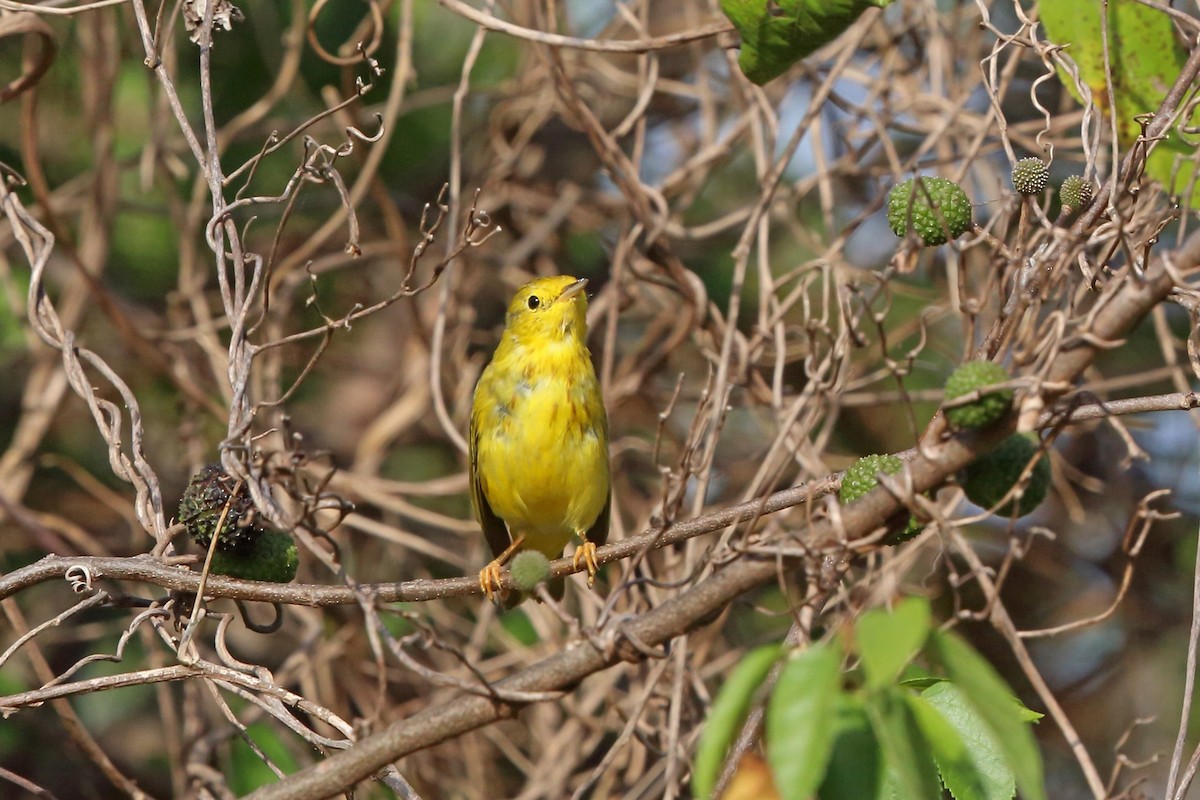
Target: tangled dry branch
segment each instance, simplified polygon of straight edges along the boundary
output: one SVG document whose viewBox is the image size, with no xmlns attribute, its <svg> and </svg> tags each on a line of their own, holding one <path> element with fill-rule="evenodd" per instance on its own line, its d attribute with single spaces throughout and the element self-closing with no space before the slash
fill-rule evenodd
<svg viewBox="0 0 1200 800">
<path fill-rule="evenodd" d="M 1196 409 L 1199 240 L 1192 209 L 1145 175 L 1147 154 L 1169 136 L 1190 136 L 1200 54 L 1190 16 L 1176 21 L 1190 57 L 1132 146 L 1120 146 L 1110 120 L 1070 98 L 1061 81 L 1091 97 L 1068 51 L 1049 41 L 1019 3 L 902 3 L 868 14 L 783 80 L 758 88 L 739 75 L 731 25 L 711 5 L 616 3 L 604 18 L 574 19 L 550 2 L 476 7 L 450 0 L 438 11 L 372 0 L 358 17 L 336 2 L 237 12 L 225 1 L 150 8 L 134 0 L 80 6 L 72 29 L 35 17 L 20 29 L 44 40 L 21 75 L 15 118 L 22 168 L 3 167 L 0 278 L 8 305 L 25 319 L 10 441 L 0 460 L 0 521 L 8 544 L 0 595 L 11 629 L 0 661 L 27 687 L 0 698 L 0 711 L 22 721 L 47 701 L 100 778 L 127 796 L 147 796 L 126 765 L 139 759 L 86 728 L 67 699 L 153 685 L 163 795 L 222 797 L 237 791 L 223 768 L 240 748 L 280 778 L 254 797 L 325 797 L 375 777 L 403 797 L 520 793 L 521 798 L 686 796 L 693 745 L 719 682 L 749 645 L 784 638 L 795 647 L 910 589 L 944 597 L 956 623 L 987 622 L 1059 734 L 1044 743 L 1065 750 L 1092 796 L 1116 796 L 1132 780 L 1124 751 L 1108 777 L 1072 703 L 1030 644 L 1107 623 L 1138 594 L 1137 573 L 1156 530 L 1175 522 L 1162 488 L 1137 481 L 1103 508 L 1120 579 L 1069 618 L 1028 613 L 1016 588 L 1067 555 L 1058 545 L 1099 524 L 1090 507 L 1140 459 L 1162 459 L 1122 419 Z M 508 293 L 532 273 L 585 273 L 599 288 L 590 306 L 594 350 L 614 433 L 614 528 L 603 589 L 503 614 L 478 598 L 483 546 L 466 504 L 460 428 Z M 262 516 L 299 539 L 305 556 L 299 581 L 274 585 L 203 574 L 170 518 L 187 476 L 214 460 L 245 484 Z M 1056 504 L 1031 527 L 965 507 L 954 476 L 978 454 L 1014 429 L 1039 431 L 1055 462 Z M 890 236 L 880 211 L 889 185 L 916 172 L 954 177 L 975 197 L 975 225 L 964 238 L 935 252 Z M 937 410 L 941 373 L 976 354 L 1012 365 L 1019 413 L 999 429 L 977 436 L 951 432 Z M 1011 191 L 1009 167 L 1030 153 L 1098 182 L 1095 203 L 1076 216 Z M 906 469 L 853 507 L 833 502 L 841 468 L 870 451 L 903 453 Z M 47 90 L 59 68 L 74 71 L 85 124 L 70 128 L 87 165 L 64 167 Z M 927 522 L 927 533 L 899 549 L 883 545 L 884 523 L 903 507 Z M 234 63 L 247 31 L 279 44 L 270 68 Z M 1164 787 L 1181 796 L 1189 781 L 1183 730 L 1154 740 L 1177 743 Z M 130 219 L 158 218 L 171 245 L 131 250 Z M 124 74 L 131 66 L 154 77 L 131 132 Z M 1077 453 L 1102 441 L 1126 454 L 1097 465 Z M 261 624 L 252 602 L 276 604 L 275 622 Z M 67 11 L 0 1 L 36 15 Z M 757 740 L 753 715 L 737 753 Z"/>
</svg>

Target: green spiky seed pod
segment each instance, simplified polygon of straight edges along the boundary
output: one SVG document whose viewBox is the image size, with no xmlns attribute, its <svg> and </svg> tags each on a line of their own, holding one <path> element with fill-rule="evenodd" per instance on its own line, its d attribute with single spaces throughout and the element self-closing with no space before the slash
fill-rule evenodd
<svg viewBox="0 0 1200 800">
<path fill-rule="evenodd" d="M 1091 203 L 1093 195 L 1093 186 L 1081 176 L 1073 175 L 1065 179 L 1060 188 L 1060 201 L 1063 208 L 1073 212 L 1086 209 Z"/>
<path fill-rule="evenodd" d="M 538 585 L 546 580 L 550 575 L 550 563 L 546 556 L 535 550 L 525 550 L 518 553 L 512 560 L 510 567 L 514 582 L 520 591 L 529 592 L 534 591 Z"/>
<path fill-rule="evenodd" d="M 218 550 L 239 551 L 250 546 L 263 530 L 259 524 L 253 503 L 244 487 L 217 463 L 206 466 L 193 476 L 180 502 L 179 519 L 195 542 L 206 549 L 216 532 Z M 220 531 L 215 530 L 228 503 L 229 508 Z"/>
<path fill-rule="evenodd" d="M 906 180 L 895 186 L 889 193 L 887 203 L 887 216 L 890 227 L 897 236 L 904 237 L 911 231 L 915 232 L 926 246 L 940 245 L 963 234 L 971 225 L 972 210 L 970 200 L 960 186 L 950 180 L 938 177 L 921 177 Z"/>
<path fill-rule="evenodd" d="M 846 470 L 843 476 L 839 493 L 839 501 L 843 504 L 848 504 L 864 496 L 878 485 L 877 475 L 881 473 L 888 474 L 895 474 L 903 468 L 903 462 L 896 456 L 889 454 L 872 454 L 859 459 Z"/>
<path fill-rule="evenodd" d="M 1002 389 L 985 393 L 976 400 L 967 404 L 946 408 L 945 414 L 951 425 L 957 428 L 980 429 L 992 424 L 1004 416 L 1011 407 L 1014 392 L 1010 389 Z M 967 362 L 958 367 L 945 382 L 945 401 L 950 401 L 988 386 L 1006 382 L 1011 377 L 1002 365 L 989 361 L 978 360 Z"/>
<path fill-rule="evenodd" d="M 1001 442 L 992 450 L 976 458 L 964 471 L 962 483 L 965 494 L 972 503 L 986 509 L 991 509 L 1005 497 L 1015 484 L 1027 465 L 1039 451 L 1036 437 L 1023 434 L 1014 434 Z M 1051 469 L 1048 457 L 1042 454 L 1034 467 L 1016 507 L 1016 516 L 1023 516 L 1032 512 L 1046 497 L 1050 483 Z M 1013 517 L 1013 500 L 1010 500 L 994 511 L 998 516 Z"/>
<path fill-rule="evenodd" d="M 1021 194 L 1026 196 L 1040 194 L 1045 188 L 1049 173 L 1048 166 L 1038 157 L 1027 157 L 1019 160 L 1012 170 L 1011 177 L 1014 188 Z"/>
<path fill-rule="evenodd" d="M 903 461 L 896 456 L 888 454 L 875 454 L 862 457 L 844 472 L 839 493 L 839 502 L 844 505 L 851 503 L 865 495 L 878 485 L 878 473 L 895 474 L 903 470 Z M 906 511 L 902 511 L 897 516 L 895 521 L 889 525 L 890 533 L 882 540 L 884 544 L 893 545 L 899 544 L 914 537 L 923 530 L 923 526 Z"/>
<path fill-rule="evenodd" d="M 220 549 L 214 552 L 211 567 L 211 573 L 243 579 L 280 583 L 287 583 L 294 579 L 298 566 L 298 551 L 295 542 L 290 534 L 275 530 L 268 530 L 261 533 L 248 547 L 238 551 L 224 551 Z"/>
</svg>

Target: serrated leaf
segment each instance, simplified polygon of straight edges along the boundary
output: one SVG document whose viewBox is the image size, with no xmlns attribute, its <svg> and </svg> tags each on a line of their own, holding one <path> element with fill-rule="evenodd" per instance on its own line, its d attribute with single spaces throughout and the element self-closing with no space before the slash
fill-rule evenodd
<svg viewBox="0 0 1200 800">
<path fill-rule="evenodd" d="M 996 739 L 1008 765 L 1012 769 L 1018 787 L 1027 800 L 1045 800 L 1042 757 L 1029 726 L 1022 718 L 1011 692 L 990 664 L 954 633 L 935 631 L 929 639 L 928 652 L 940 662 L 947 678 L 960 688 L 968 704 L 977 713 Z"/>
<path fill-rule="evenodd" d="M 856 624 L 855 633 L 868 688 L 879 689 L 896 682 L 897 678 L 923 646 L 930 632 L 931 612 L 928 601 L 923 598 L 911 597 L 903 600 L 890 612 L 879 608 L 865 613 Z"/>
<path fill-rule="evenodd" d="M 926 737 L 943 783 L 956 800 L 1011 800 L 1015 792 L 1015 782 L 1008 794 L 990 793 L 987 781 L 980 771 L 962 735 L 939 711 L 922 696 L 908 695 L 906 699 L 917 723 Z"/>
<path fill-rule="evenodd" d="M 746 77 L 757 84 L 762 85 L 786 71 L 790 66 L 840 35 L 867 9 L 873 7 L 886 7 L 892 0 L 753 0 L 721 0 L 721 7 L 742 38 L 739 65 Z"/>
<path fill-rule="evenodd" d="M 1122 147 L 1128 148 L 1142 132 L 1135 116 L 1155 111 L 1180 73 L 1187 57 L 1186 50 L 1176 42 L 1169 15 L 1134 0 L 1108 0 L 1109 57 L 1112 77 L 1112 96 L 1118 140 Z M 1080 79 L 1090 90 L 1093 102 L 1107 117 L 1109 109 L 1109 84 L 1106 77 L 1101 3 L 1072 0 L 1039 0 L 1039 14 L 1049 39 L 1058 44 L 1069 45 L 1067 53 L 1078 66 Z M 1176 193 L 1182 193 L 1195 171 L 1195 145 L 1180 140 L 1178 134 L 1172 133 L 1170 138 L 1159 143 L 1148 159 L 1145 171 Z M 1070 93 L 1081 103 L 1086 102 L 1072 79 L 1060 68 L 1060 78 Z M 1200 184 L 1191 188 L 1191 204 L 1200 206 Z M 1192 117 L 1191 126 L 1200 124 L 1199 109 Z M 1173 182 L 1172 176 L 1177 158 L 1181 162 Z"/>
<path fill-rule="evenodd" d="M 886 775 L 887 794 L 900 800 L 925 800 L 941 797 L 941 787 L 936 766 L 931 755 L 931 747 L 910 708 L 906 698 L 907 692 L 897 687 L 890 687 L 867 696 L 866 710 L 883 756 Z"/>
<path fill-rule="evenodd" d="M 834 728 L 828 721 L 836 710 L 841 688 L 841 652 L 826 644 L 817 644 L 787 661 L 783 668 L 767 706 L 765 731 L 767 756 L 777 789 L 784 800 L 809 800 L 819 786 L 829 760 L 834 742 Z"/>
<path fill-rule="evenodd" d="M 1045 715 L 1030 709 L 1014 697 L 1013 701 L 1016 706 L 1016 713 L 1019 719 L 1024 722 L 1037 722 L 1044 718 Z"/>
<path fill-rule="evenodd" d="M 883 781 L 881 750 L 865 710 L 863 700 L 855 695 L 841 694 L 834 720 L 834 743 L 830 759 L 818 793 L 819 800 L 872 800 L 878 797 Z"/>
<path fill-rule="evenodd" d="M 961 690 L 951 682 L 945 681 L 928 687 L 921 695 L 928 705 L 936 710 L 944 720 L 956 730 L 966 748 L 977 775 L 982 784 L 980 794 L 967 794 L 965 788 L 959 786 L 954 777 L 950 775 L 940 759 L 938 759 L 944 782 L 957 800 L 981 797 L 987 800 L 1012 800 L 1016 790 L 1015 778 L 994 735 L 984 723 L 981 717 L 967 702 Z"/>
<path fill-rule="evenodd" d="M 722 769 L 726 752 L 739 731 L 755 692 L 765 679 L 780 655 L 780 648 L 776 645 L 768 645 L 756 649 L 745 655 L 729 676 L 714 701 L 697 749 L 693 774 L 693 791 L 696 797 L 705 798 L 710 796 Z"/>
</svg>

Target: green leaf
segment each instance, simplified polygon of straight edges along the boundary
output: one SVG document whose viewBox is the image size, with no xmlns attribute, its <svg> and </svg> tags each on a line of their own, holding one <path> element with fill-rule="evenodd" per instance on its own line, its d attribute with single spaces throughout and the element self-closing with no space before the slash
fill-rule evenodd
<svg viewBox="0 0 1200 800">
<path fill-rule="evenodd" d="M 766 716 L 766 741 L 767 757 L 777 789 L 784 800 L 809 800 L 820 784 L 834 744 L 834 727 L 828 723 L 837 708 L 841 678 L 841 652 L 828 644 L 817 644 L 787 661 L 769 701 Z"/>
<path fill-rule="evenodd" d="M 1015 777 L 995 736 L 984 723 L 982 719 L 967 702 L 961 690 L 953 682 L 943 681 L 926 689 L 921 695 L 928 706 L 936 711 L 957 733 L 964 745 L 980 785 L 976 794 L 968 794 L 958 776 L 940 756 L 935 754 L 945 784 L 957 800 L 968 800 L 977 796 L 989 800 L 1009 800 L 1014 797 L 1016 789 Z"/>
<path fill-rule="evenodd" d="M 887 7 L 893 0 L 742 0 L 721 0 L 721 7 L 742 38 L 739 64 L 744 74 L 754 83 L 762 85 L 786 71 L 790 66 L 839 36 L 867 9 L 873 7 Z"/>
<path fill-rule="evenodd" d="M 525 646 L 532 646 L 538 643 L 539 635 L 531 620 L 525 612 L 519 609 L 514 609 L 501 615 L 498 620 L 506 633 Z"/>
<path fill-rule="evenodd" d="M 744 721 L 753 696 L 780 656 L 780 648 L 776 645 L 768 645 L 756 649 L 744 656 L 722 687 L 713 704 L 697 749 L 693 774 L 693 791 L 696 797 L 709 798 L 721 773 L 726 753 Z"/>
<path fill-rule="evenodd" d="M 935 631 L 930 638 L 928 651 L 940 662 L 948 679 L 958 685 L 970 707 L 976 712 L 994 735 L 1014 775 L 1018 787 L 1027 800 L 1045 800 L 1042 758 L 1029 725 L 1024 720 L 1010 691 L 991 665 L 954 633 Z"/>
<path fill-rule="evenodd" d="M 1168 15 L 1134 0 L 1109 0 L 1108 27 L 1113 99 L 1118 142 L 1127 149 L 1141 133 L 1135 116 L 1155 111 L 1180 73 L 1187 57 L 1186 50 L 1176 42 Z M 1058 44 L 1070 45 L 1067 54 L 1078 64 L 1080 80 L 1090 89 L 1093 103 L 1108 117 L 1109 105 L 1109 86 L 1105 73 L 1101 3 L 1075 0 L 1039 0 L 1039 13 L 1049 39 Z M 1182 192 L 1196 168 L 1194 159 L 1195 145 L 1174 137 L 1160 142 L 1147 161 L 1146 172 L 1174 191 Z M 1073 80 L 1060 68 L 1060 79 L 1078 102 L 1085 102 Z M 1200 205 L 1199 185 L 1192 188 L 1191 203 Z M 1171 175 L 1178 157 L 1181 161 L 1173 188 Z M 1199 110 L 1192 117 L 1191 126 L 1200 124 Z"/>
<path fill-rule="evenodd" d="M 839 698 L 834 724 L 834 743 L 831 756 L 817 796 L 822 800 L 871 800 L 879 796 L 883 777 L 880 747 L 873 731 L 862 700 L 858 696 L 842 693 Z"/>
<path fill-rule="evenodd" d="M 956 800 L 1011 800 L 1015 792 L 1015 783 L 1007 794 L 988 793 L 986 784 L 960 732 L 932 705 L 921 696 L 907 695 L 906 699 L 917 723 L 929 744 L 943 783 Z"/>
<path fill-rule="evenodd" d="M 854 628 L 868 688 L 879 689 L 892 684 L 923 646 L 930 632 L 931 613 L 928 601 L 923 598 L 912 597 L 901 601 L 891 612 L 881 609 L 872 610 L 863 615 Z"/>
<path fill-rule="evenodd" d="M 231 741 L 229 764 L 225 770 L 231 791 L 240 796 L 278 781 L 278 777 L 241 736 Z M 299 767 L 283 740 L 280 731 L 266 723 L 254 723 L 247 727 L 245 736 L 253 740 L 259 749 L 286 774 L 294 773 Z"/>
<path fill-rule="evenodd" d="M 889 687 L 881 691 L 870 694 L 867 699 L 866 710 L 883 754 L 888 793 L 899 800 L 924 800 L 941 797 L 941 785 L 931 753 L 932 749 L 907 702 L 908 692 L 897 687 Z"/>
</svg>

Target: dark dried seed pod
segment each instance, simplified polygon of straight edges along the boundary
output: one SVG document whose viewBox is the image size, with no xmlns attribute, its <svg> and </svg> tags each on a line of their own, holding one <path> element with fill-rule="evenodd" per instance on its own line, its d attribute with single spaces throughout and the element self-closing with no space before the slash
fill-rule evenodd
<svg viewBox="0 0 1200 800">
<path fill-rule="evenodd" d="M 218 549 L 228 552 L 244 551 L 263 533 L 255 507 L 245 488 L 218 464 L 209 464 L 193 476 L 180 502 L 179 519 L 195 542 L 206 549 L 215 533 Z M 224 512 L 224 520 L 219 531 L 216 527 Z"/>
</svg>

